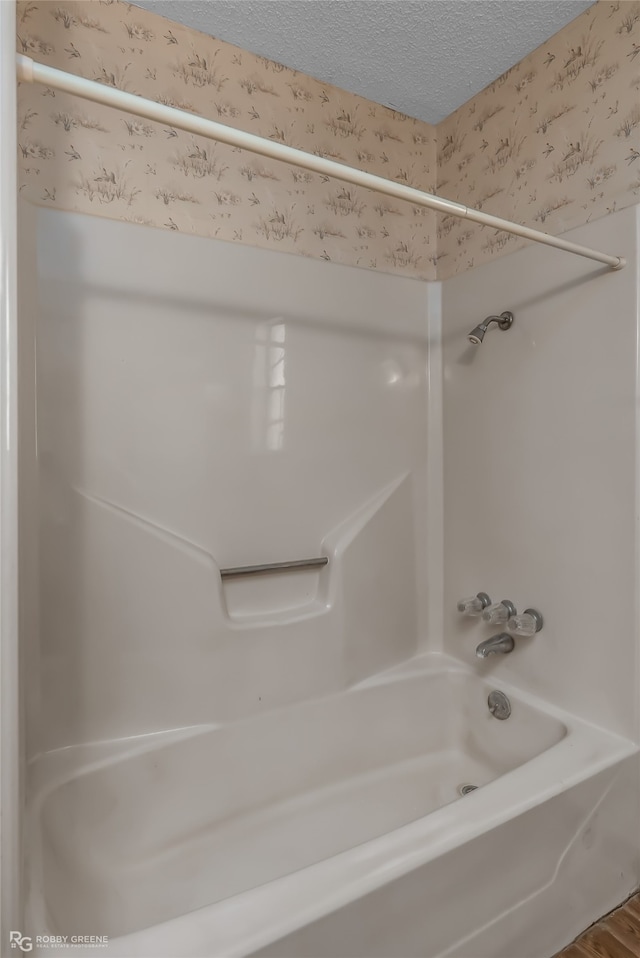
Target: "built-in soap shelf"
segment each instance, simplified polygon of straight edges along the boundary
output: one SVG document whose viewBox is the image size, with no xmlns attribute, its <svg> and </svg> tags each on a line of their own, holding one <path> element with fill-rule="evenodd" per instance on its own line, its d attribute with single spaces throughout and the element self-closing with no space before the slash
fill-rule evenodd
<svg viewBox="0 0 640 958">
<path fill-rule="evenodd" d="M 227 614 L 231 620 L 239 624 L 277 624 L 320 613 L 326 610 L 327 577 L 329 560 L 327 556 L 318 556 L 311 558 L 220 568 L 223 601 Z"/>
<path fill-rule="evenodd" d="M 348 680 L 376 672 L 411 653 L 416 632 L 414 584 L 415 580 L 411 475 L 404 473 L 385 486 L 326 532 L 318 530 L 308 551 L 303 545 L 297 555 L 313 557 L 279 561 L 280 556 L 249 553 L 246 559 L 271 559 L 275 561 L 240 566 L 219 558 L 216 564 L 220 607 L 229 627 L 238 630 L 255 630 L 287 627 L 308 620 L 308 628 L 296 632 L 301 642 L 318 627 L 318 639 L 333 648 L 338 635 L 347 636 L 345 660 Z M 331 624 L 312 622 L 331 613 L 335 616 Z M 388 635 L 403 636 L 390 645 Z M 245 558 L 234 555 L 236 562 Z"/>
</svg>

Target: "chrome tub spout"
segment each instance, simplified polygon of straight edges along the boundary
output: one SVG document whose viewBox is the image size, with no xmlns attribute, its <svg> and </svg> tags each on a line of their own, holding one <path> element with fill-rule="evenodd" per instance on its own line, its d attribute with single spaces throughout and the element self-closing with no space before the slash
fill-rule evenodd
<svg viewBox="0 0 640 958">
<path fill-rule="evenodd" d="M 505 654 L 509 653 L 513 650 L 515 643 L 513 637 L 507 633 L 501 633 L 481 642 L 477 647 L 476 652 L 477 657 L 484 659 L 493 654 Z"/>
</svg>

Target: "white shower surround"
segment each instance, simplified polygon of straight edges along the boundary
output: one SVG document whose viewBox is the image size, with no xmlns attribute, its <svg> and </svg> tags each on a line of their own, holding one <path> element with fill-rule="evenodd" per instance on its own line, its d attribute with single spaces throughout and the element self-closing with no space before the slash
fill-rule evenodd
<svg viewBox="0 0 640 958">
<path fill-rule="evenodd" d="M 407 705 L 406 691 L 417 681 L 441 690 L 420 703 L 426 725 L 454 705 L 457 716 L 465 710 L 454 682 L 477 698 L 493 686 L 508 691 L 517 710 L 532 707 L 544 724 L 569 732 L 534 758 L 535 719 L 522 731 L 520 765 L 468 796 L 391 830 L 264 885 L 112 942 L 105 953 L 115 956 L 278 955 L 410 955 L 488 958 L 548 956 L 639 884 L 638 795 L 636 523 L 637 449 L 637 207 L 570 233 L 571 240 L 619 247 L 630 263 L 623 273 L 606 275 L 589 264 L 540 249 L 522 251 L 444 284 L 442 343 L 439 286 L 298 260 L 290 257 L 65 214 L 23 208 L 22 264 L 27 268 L 40 235 L 39 295 L 47 298 L 43 345 L 49 351 L 70 342 L 50 328 L 57 306 L 71 291 L 77 314 L 76 358 L 90 417 L 108 394 L 108 378 L 100 382 L 100 356 L 113 372 L 119 334 L 137 336 L 141 363 L 152 342 L 140 324 L 146 294 L 148 319 L 164 298 L 211 310 L 213 290 L 224 305 L 224 285 L 249 274 L 253 284 L 241 283 L 242 309 L 226 308 L 240 326 L 267 315 L 316 332 L 316 355 L 347 370 L 356 336 L 364 357 L 350 394 L 365 400 L 374 368 L 381 376 L 365 405 L 380 400 L 378 430 L 361 437 L 370 483 L 369 506 L 325 539 L 331 569 L 309 589 L 281 591 L 280 602 L 306 648 L 320 650 L 312 675 L 305 657 L 292 664 L 285 635 L 267 645 L 261 668 L 280 696 L 269 721 L 300 722 L 307 708 L 318 708 L 327 742 L 343 733 L 334 695 L 356 722 L 361 691 L 384 688 L 392 723 Z M 146 682 L 149 658 L 161 667 L 167 637 L 133 662 L 132 695 L 120 688 L 117 714 L 99 689 L 110 681 L 102 637 L 84 647 L 83 674 L 93 692 L 81 711 L 67 700 L 71 686 L 55 687 L 74 663 L 73 648 L 58 644 L 58 660 L 46 664 L 44 729 L 32 699 L 28 713 L 31 810 L 30 833 L 64 843 L 65 787 L 74 790 L 82 813 L 85 784 L 95 773 L 116 790 L 127 785 L 122 753 L 151 731 L 184 738 L 185 752 L 219 733 L 169 731 L 213 720 L 230 730 L 241 727 L 234 684 L 219 716 L 211 713 L 211 683 L 199 681 L 207 662 L 196 658 L 179 702 Z M 415 609 L 397 619 L 401 645 L 385 642 L 386 622 L 371 645 L 358 628 L 358 610 L 341 605 L 337 582 L 350 591 L 381 541 L 388 547 L 408 505 L 416 526 L 413 564 L 406 555 L 401 567 L 415 585 Z M 546 629 L 506 658 L 479 664 L 472 652 L 485 630 L 452 614 L 455 597 L 479 590 L 542 608 Z M 597 512 L 586 531 L 580 524 L 585 502 L 560 512 L 543 468 L 552 451 L 569 487 L 579 465 L 587 499 L 614 485 L 605 523 Z M 564 398 L 588 409 L 589 429 L 572 435 L 572 459 L 562 460 L 562 418 L 551 415 Z M 517 322 L 507 335 L 490 330 L 481 349 L 471 352 L 464 338 L 479 317 L 512 308 Z M 60 931 L 43 909 L 36 843 L 31 856 L 30 930 L 32 934 Z M 563 543 L 582 532 L 580 556 L 556 569 L 550 550 L 545 516 L 562 524 Z M 273 545 L 273 528 L 242 529 L 229 565 L 255 559 L 246 549 Z M 87 432 L 71 458 L 91 487 L 101 450 Z M 52 438 L 64 423 L 64 361 L 58 368 L 59 401 L 46 411 Z M 408 425 L 391 455 L 375 458 L 382 420 L 393 433 Z M 35 283 L 21 290 L 25 336 L 38 311 Z M 585 555 L 614 602 L 586 602 L 595 590 L 585 575 Z M 240 752 L 250 758 L 258 740 L 250 734 L 249 693 L 239 704 L 247 733 Z M 271 558 L 297 558 L 296 530 L 288 529 Z M 219 592 L 221 617 L 239 640 L 250 622 L 234 622 Z M 390 772 L 384 786 L 405 801 L 408 787 Z M 44 664 L 32 642 L 27 652 L 32 681 Z M 179 393 L 160 410 L 176 442 L 181 432 L 169 417 Z M 543 390 L 534 406 L 517 393 L 520 383 Z M 604 385 L 596 396 L 579 397 L 599 369 Z M 529 464 L 525 505 L 516 495 L 523 461 Z M 184 390 L 194 374 L 170 355 Z M 128 398 L 126 374 L 113 401 L 124 409 Z M 120 307 L 100 311 L 99 300 L 116 292 Z M 327 634 L 303 632 L 324 617 L 331 626 Z M 357 538 L 379 516 L 375 542 Z M 409 448 L 408 435 L 422 435 L 430 447 Z M 112 354 L 96 331 L 110 324 Z M 328 378 L 338 404 L 350 395 Z M 108 440 L 132 440 L 111 425 Z M 253 608 L 254 625 L 264 625 L 264 608 Z M 355 484 L 349 493 L 353 508 L 363 501 Z M 114 498 L 101 491 L 100 516 Z M 395 386 L 396 410 L 383 412 Z M 445 590 L 438 592 L 444 548 Z M 38 532 L 24 521 L 32 548 Z M 106 762 L 101 773 L 88 771 L 95 760 Z M 404 595 L 402 581 L 394 580 L 395 599 Z M 601 641 L 613 634 L 616 655 Z M 526 876 L 509 866 L 526 860 Z M 525 456 L 542 447 L 547 459 Z M 43 450 L 58 457 L 65 444 Z M 326 634 L 339 636 L 328 651 Z M 613 301 L 616 314 L 602 319 Z M 284 669 L 293 681 L 279 684 Z"/>
</svg>

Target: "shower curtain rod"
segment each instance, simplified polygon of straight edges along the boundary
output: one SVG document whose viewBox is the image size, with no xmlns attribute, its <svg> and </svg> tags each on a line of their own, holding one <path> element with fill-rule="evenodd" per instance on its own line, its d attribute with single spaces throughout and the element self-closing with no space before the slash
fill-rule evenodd
<svg viewBox="0 0 640 958">
<path fill-rule="evenodd" d="M 607 254 L 465 206 L 367 172 L 257 136 L 214 121 L 47 66 L 17 53 L 17 77 L 22 82 L 37 83 L 135 115 L 302 168 L 424 207 L 483 225 L 603 263 L 615 270 L 623 268 L 626 261 L 621 257 Z"/>
</svg>

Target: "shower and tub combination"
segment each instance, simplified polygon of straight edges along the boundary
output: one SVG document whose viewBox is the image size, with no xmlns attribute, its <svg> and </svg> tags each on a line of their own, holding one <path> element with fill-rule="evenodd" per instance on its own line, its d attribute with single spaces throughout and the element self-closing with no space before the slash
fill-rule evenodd
<svg viewBox="0 0 640 958">
<path fill-rule="evenodd" d="M 244 956 L 527 958 L 550 956 L 640 884 L 637 696 L 636 465 L 638 210 L 632 207 L 558 238 L 487 217 L 487 223 L 542 242 L 437 285 L 142 226 L 21 204 L 18 254 L 20 325 L 20 534 L 25 762 L 19 895 L 9 924 L 41 954 L 96 954 L 88 939 L 113 958 Z M 19 58 L 19 76 L 381 191 L 483 223 L 483 214 L 392 182 Z M 601 320 L 615 298 L 616 314 L 603 338 Z"/>
</svg>

